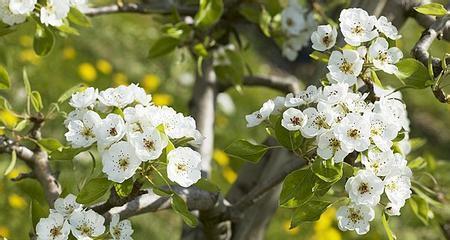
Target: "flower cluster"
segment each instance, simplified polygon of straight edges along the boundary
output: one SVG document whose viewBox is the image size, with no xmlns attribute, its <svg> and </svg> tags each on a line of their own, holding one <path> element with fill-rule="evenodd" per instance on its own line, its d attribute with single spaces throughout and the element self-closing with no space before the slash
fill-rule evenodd
<svg viewBox="0 0 450 240">
<path fill-rule="evenodd" d="M 50 210 L 50 215 L 46 218 L 41 218 L 36 227 L 37 240 L 46 240 L 50 239 L 57 240 L 61 240 L 68 239 L 70 232 L 76 239 L 85 240 L 96 239 L 96 238 L 105 234 L 105 225 L 104 227 L 105 218 L 92 210 L 84 209 L 83 205 L 76 202 L 76 196 L 70 194 L 63 198 L 59 198 L 55 201 L 54 208 Z M 132 240 L 133 229 L 129 220 L 125 220 L 119 221 L 119 215 L 114 214 L 110 223 L 109 236 L 114 240 Z"/>
<path fill-rule="evenodd" d="M 69 104 L 76 109 L 69 113 L 65 123 L 68 131 L 65 135 L 67 141 L 75 148 L 86 148 L 96 144 L 101 155 L 103 166 L 103 171 L 111 181 L 121 183 L 133 176 L 142 164 L 155 162 L 167 153 L 167 173 L 170 180 L 184 187 L 189 187 L 200 179 L 200 170 L 201 158 L 199 153 L 188 147 L 182 146 L 175 148 L 171 142 L 176 141 L 181 141 L 197 146 L 203 141 L 203 137 L 196 128 L 195 120 L 191 117 L 186 117 L 167 106 L 160 107 L 152 105 L 151 96 L 146 94 L 144 90 L 136 85 L 132 84 L 128 86 L 121 86 L 100 91 L 91 87 L 73 94 Z"/>
<path fill-rule="evenodd" d="M 282 47 L 283 51 L 283 55 L 291 61 L 295 60 L 298 55 L 298 51 L 305 47 L 309 44 L 309 39 L 313 30 L 317 25 L 316 21 L 312 12 L 309 12 L 299 4 L 297 0 L 290 0 L 288 6 L 282 11 L 281 16 L 281 27 L 283 32 L 286 37 Z"/>
<path fill-rule="evenodd" d="M 345 189 L 350 199 L 350 204 L 339 209 L 337 215 L 340 230 L 354 230 L 359 234 L 367 233 L 370 227 L 369 222 L 375 218 L 374 207 L 378 205 L 384 206 L 387 215 L 400 215 L 400 209 L 411 195 L 411 171 L 407 166 L 405 156 L 409 150 L 407 146 L 409 126 L 405 104 L 402 102 L 400 93 L 382 89 L 376 86 L 372 94 L 379 97 L 369 99 L 369 94 L 357 91 L 358 87 L 370 81 L 372 72 L 380 70 L 390 74 L 398 70 L 395 64 L 402 56 L 402 52 L 396 47 L 389 48 L 387 40 L 383 36 L 393 39 L 399 38 L 397 30 L 384 16 L 377 19 L 361 9 L 348 9 L 342 11 L 340 18 L 340 28 L 349 46 L 342 51 L 336 50 L 332 51 L 328 63 L 329 74 L 327 76 L 329 82 L 322 87 L 311 86 L 298 94 L 289 94 L 285 97 L 277 97 L 264 103 L 260 110 L 246 116 L 247 127 L 253 127 L 265 122 L 270 123 L 279 118 L 282 126 L 292 133 L 298 132 L 316 148 L 317 157 L 315 161 L 331 161 L 335 163 L 343 162 L 346 157 L 353 153 L 357 154 L 361 162 L 361 169 L 345 183 Z M 313 48 L 319 51 L 325 51 L 333 48 L 336 43 L 337 29 L 329 25 L 321 25 L 312 35 Z M 380 202 L 382 193 L 386 194 L 388 202 Z M 277 118 L 272 115 L 282 115 Z"/>
<path fill-rule="evenodd" d="M 68 15 L 71 8 L 75 8 L 80 9 L 85 8 L 88 0 L 47 0 L 45 5 L 42 6 L 37 3 L 37 0 L 0 0 L 0 18 L 2 22 L 10 26 L 22 23 L 26 21 L 27 17 L 34 15 L 40 18 L 41 23 L 47 26 L 49 25 L 57 27 L 62 26 Z"/>
</svg>

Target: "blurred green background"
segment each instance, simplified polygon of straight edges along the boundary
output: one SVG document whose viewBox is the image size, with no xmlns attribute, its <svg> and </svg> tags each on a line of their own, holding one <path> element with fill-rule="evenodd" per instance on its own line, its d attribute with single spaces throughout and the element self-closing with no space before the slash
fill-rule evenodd
<svg viewBox="0 0 450 240">
<path fill-rule="evenodd" d="M 122 14 L 113 16 L 102 16 L 93 19 L 93 28 L 80 30 L 80 36 L 58 37 L 57 45 L 47 57 L 39 57 L 34 54 L 32 47 L 33 24 L 25 24 L 17 31 L 0 39 L 0 63 L 6 66 L 13 82 L 13 87 L 7 91 L 0 91 L 0 95 L 7 97 L 16 109 L 24 109 L 25 93 L 21 78 L 22 69 L 26 68 L 33 88 L 41 93 L 45 106 L 54 101 L 67 89 L 81 82 L 100 88 L 104 88 L 132 83 L 138 83 L 153 95 L 154 103 L 162 105 L 169 105 L 182 112 L 188 114 L 188 103 L 194 78 L 195 64 L 185 50 L 179 50 L 168 56 L 149 61 L 146 57 L 151 43 L 158 38 L 159 28 L 158 17 Z M 412 124 L 411 136 L 417 146 L 410 159 L 430 153 L 434 155 L 435 160 L 428 165 L 428 169 L 439 180 L 439 184 L 447 195 L 450 184 L 450 167 L 448 163 L 450 151 L 450 106 L 438 103 L 428 90 L 407 90 L 403 92 Z M 214 158 L 213 180 L 225 193 L 236 178 L 238 169 L 242 162 L 229 158 L 222 150 L 235 139 L 246 138 L 262 141 L 266 134 L 262 128 L 246 129 L 244 116 L 258 108 L 267 99 L 280 93 L 262 88 L 244 88 L 241 93 L 233 89 L 228 91 L 235 105 L 234 111 L 220 108 L 216 116 L 216 140 Z M 38 194 L 42 194 L 34 181 L 28 179 L 15 184 L 8 179 L 28 170 L 25 165 L 18 163 L 14 171 L 0 180 L 0 235 L 12 239 L 27 239 L 31 226 L 28 191 L 34 191 Z M 279 209 L 267 232 L 267 239 L 325 239 L 329 240 L 350 239 L 386 239 L 379 217 L 373 222 L 370 234 L 358 238 L 354 233 L 343 233 L 338 230 L 334 215 L 336 209 L 330 208 L 317 223 L 308 224 L 289 230 L 290 210 Z M 141 215 L 132 219 L 136 239 L 177 239 L 181 231 L 181 219 L 170 211 Z M 392 218 L 391 227 L 400 239 L 443 239 L 436 221 L 449 218 L 449 208 L 435 209 L 440 213 L 432 218 L 430 225 L 426 226 L 413 216 L 409 207 L 405 206 L 402 210 L 402 216 Z M 65 193 L 78 191 L 78 183 L 82 183 L 89 174 L 92 166 L 85 156 L 80 156 L 72 162 L 52 162 L 60 171 L 60 177 Z M 423 29 L 411 20 L 402 29 L 403 38 L 397 42 L 407 55 Z M 255 73 L 266 74 L 271 72 L 270 67 L 262 61 L 257 52 L 251 48 L 243 54 Z M 64 128 L 61 117 L 46 124 L 43 135 L 47 137 L 54 137 L 64 141 Z M 450 52 L 450 44 L 443 42 L 434 44 L 432 51 L 435 56 L 441 57 L 446 52 Z M 8 112 L 0 111 L 0 118 L 5 125 L 13 125 L 17 122 L 16 118 Z M 2 155 L 0 159 L 0 172 L 4 171 L 9 162 L 9 156 Z M 383 83 L 387 85 L 398 85 L 397 79 L 383 78 Z"/>
</svg>

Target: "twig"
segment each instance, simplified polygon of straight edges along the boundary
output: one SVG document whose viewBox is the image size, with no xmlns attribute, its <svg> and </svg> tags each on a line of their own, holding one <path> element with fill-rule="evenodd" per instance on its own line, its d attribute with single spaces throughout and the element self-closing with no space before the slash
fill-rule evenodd
<svg viewBox="0 0 450 240">
<path fill-rule="evenodd" d="M 252 76 L 246 76 L 243 80 L 243 85 L 246 86 L 259 86 L 266 87 L 281 91 L 281 92 L 286 93 L 296 93 L 300 92 L 299 80 L 293 80 L 295 79 L 277 77 L 273 76 L 272 77 Z M 221 92 L 225 91 L 230 87 L 233 85 L 224 85 L 226 86 L 221 86 L 220 90 Z"/>
</svg>

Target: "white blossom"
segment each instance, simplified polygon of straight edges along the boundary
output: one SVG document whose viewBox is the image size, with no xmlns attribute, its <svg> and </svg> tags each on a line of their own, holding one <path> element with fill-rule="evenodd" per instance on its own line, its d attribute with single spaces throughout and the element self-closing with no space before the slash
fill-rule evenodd
<svg viewBox="0 0 450 240">
<path fill-rule="evenodd" d="M 389 202 L 384 209 L 386 213 L 390 216 L 400 216 L 400 209 L 402 208 L 404 204 L 402 204 L 402 205 L 390 202 Z"/>
<path fill-rule="evenodd" d="M 84 115 L 88 110 L 83 108 L 79 108 L 77 109 L 76 109 L 67 114 L 65 121 L 64 119 L 64 124 L 66 128 L 67 128 L 70 122 L 73 121 L 78 120 L 82 120 Z"/>
<path fill-rule="evenodd" d="M 96 103 L 98 92 L 98 90 L 91 87 L 89 87 L 83 91 L 72 94 L 72 96 L 69 102 L 70 105 L 75 108 L 86 108 L 91 107 Z"/>
<path fill-rule="evenodd" d="M 88 111 L 83 114 L 82 120 L 74 120 L 69 122 L 68 127 L 68 131 L 65 135 L 66 139 L 72 146 L 76 148 L 87 147 L 91 145 L 97 141 L 97 135 L 95 131 L 95 127 L 101 120 L 100 116 L 96 112 L 92 111 Z"/>
<path fill-rule="evenodd" d="M 303 112 L 297 109 L 293 108 L 288 108 L 283 114 L 283 118 L 281 122 L 281 125 L 285 128 L 290 131 L 297 131 L 304 127 L 307 121 L 307 117 L 303 113 Z"/>
<path fill-rule="evenodd" d="M 345 189 L 349 195 L 349 196 L 353 203 L 374 206 L 378 204 L 380 200 L 380 197 L 383 192 L 384 188 L 383 181 L 375 175 L 372 171 L 368 170 L 362 170 L 357 173 L 357 175 L 348 179 L 345 185 Z"/>
<path fill-rule="evenodd" d="M 398 33 L 398 31 L 396 27 L 384 16 L 380 16 L 375 25 L 378 31 L 382 33 L 387 37 L 393 40 L 396 40 L 402 37 Z"/>
<path fill-rule="evenodd" d="M 320 96 L 320 100 L 321 100 L 326 103 L 332 105 L 343 102 L 347 97 L 347 95 L 349 91 L 349 85 L 345 83 L 339 83 L 337 84 L 330 85 L 324 87 L 321 95 Z"/>
<path fill-rule="evenodd" d="M 134 102 L 135 99 L 134 92 L 130 90 L 127 86 L 120 86 L 116 88 L 109 88 L 105 90 L 100 92 L 98 98 L 104 105 L 109 106 L 123 108 L 130 104 Z"/>
<path fill-rule="evenodd" d="M 161 155 L 163 150 L 168 144 L 166 137 L 161 134 L 156 128 L 147 128 L 141 133 L 134 134 L 130 137 L 129 141 L 135 148 L 137 157 L 143 161 L 146 161 L 158 159 Z"/>
<path fill-rule="evenodd" d="M 403 206 L 406 200 L 410 198 L 412 193 L 410 189 L 411 187 L 410 177 L 404 175 L 392 173 L 391 174 L 387 176 L 384 180 L 385 192 L 387 196 L 390 201 L 391 202 L 400 206 Z"/>
<path fill-rule="evenodd" d="M 369 16 L 365 10 L 358 8 L 351 8 L 342 10 L 339 18 L 341 31 L 344 36 L 344 40 L 349 44 L 353 46 L 359 46 L 361 43 L 369 41 L 373 39 L 378 36 L 378 32 L 374 28 L 377 21 L 376 17 L 372 16 Z"/>
<path fill-rule="evenodd" d="M 285 106 L 288 107 L 295 107 L 316 102 L 321 92 L 322 91 L 315 86 L 313 85 L 307 87 L 307 89 L 297 94 L 290 93 L 286 95 L 285 102 Z"/>
<path fill-rule="evenodd" d="M 119 214 L 113 214 L 111 218 L 111 221 L 109 229 L 110 229 L 110 233 L 113 239 L 116 240 L 130 240 L 134 239 L 131 236 L 134 232 L 132 228 L 131 222 L 128 220 L 124 220 L 120 221 L 120 217 Z"/>
<path fill-rule="evenodd" d="M 147 95 L 144 89 L 135 84 L 130 84 L 128 87 L 128 89 L 132 94 L 136 103 L 141 104 L 144 106 L 147 106 L 151 104 L 152 97 L 150 96 L 152 95 Z"/>
<path fill-rule="evenodd" d="M 254 127 L 260 124 L 269 117 L 272 112 L 273 112 L 275 105 L 273 101 L 272 100 L 268 100 L 268 101 L 264 103 L 262 107 L 257 111 L 251 114 L 245 116 L 247 123 L 247 127 Z"/>
<path fill-rule="evenodd" d="M 105 218 L 101 215 L 97 213 L 92 210 L 86 210 L 88 211 L 74 212 L 70 218 L 69 221 L 71 228 L 72 234 L 79 240 L 91 240 L 101 235 L 105 232 L 105 225 L 104 227 Z"/>
<path fill-rule="evenodd" d="M 142 161 L 136 156 L 135 150 L 133 146 L 127 142 L 121 141 L 122 142 L 115 143 L 107 150 L 104 151 L 102 155 L 103 171 L 108 177 L 108 179 L 115 182 L 120 183 L 132 177 Z"/>
<path fill-rule="evenodd" d="M 405 104 L 401 101 L 397 99 L 393 98 L 383 97 L 380 100 L 375 103 L 374 108 L 374 112 L 384 114 L 387 119 L 392 123 L 396 125 L 399 129 L 399 131 L 402 127 L 404 130 L 409 131 L 409 121 L 407 117 L 407 113 Z"/>
<path fill-rule="evenodd" d="M 26 15 L 33 11 L 37 2 L 37 0 L 10 0 L 9 3 L 9 8 L 13 14 L 22 14 Z"/>
<path fill-rule="evenodd" d="M 105 148 L 116 142 L 117 142 L 123 138 L 126 132 L 126 127 L 123 118 L 119 115 L 111 113 L 106 116 L 106 118 L 97 123 L 95 130 L 95 134 L 97 137 L 99 149 L 103 150 Z"/>
<path fill-rule="evenodd" d="M 83 211 L 82 210 L 82 205 L 76 202 L 76 196 L 72 194 L 68 194 L 65 198 L 59 198 L 55 200 L 54 205 L 54 211 L 64 216 L 64 218 L 68 218 L 75 212 Z"/>
<path fill-rule="evenodd" d="M 199 153 L 187 147 L 178 147 L 168 153 L 167 158 L 168 162 L 167 169 L 167 175 L 170 180 L 178 184 L 183 187 L 188 187 L 196 183 L 201 177 L 201 157 Z"/>
<path fill-rule="evenodd" d="M 381 151 L 377 148 L 373 148 L 368 150 L 367 157 L 366 155 L 362 155 L 362 159 L 361 160 L 362 164 L 367 168 L 365 169 L 371 170 L 375 175 L 380 176 L 385 176 L 390 173 L 392 165 L 394 164 L 394 155 L 392 151 Z"/>
<path fill-rule="evenodd" d="M 289 5 L 282 11 L 281 16 L 281 26 L 283 30 L 287 33 L 291 35 L 298 35 L 305 27 L 306 29 L 306 20 L 304 16 L 305 11 L 296 3 L 293 2 L 295 1 L 291 1 Z"/>
<path fill-rule="evenodd" d="M 9 6 L 10 0 L 0 0 L 0 18 L 2 22 L 6 24 L 11 26 L 25 22 L 27 16 L 24 14 L 15 14 L 12 12 L 11 11 Z"/>
<path fill-rule="evenodd" d="M 329 159 L 333 158 L 333 159 L 335 163 L 342 162 L 347 155 L 352 151 L 351 147 L 337 138 L 333 131 L 327 131 L 319 136 L 318 139 L 318 144 L 317 153 L 321 158 L 325 159 Z"/>
<path fill-rule="evenodd" d="M 311 38 L 312 44 L 313 42 L 312 48 L 319 51 L 323 51 L 327 50 L 331 48 L 335 45 L 337 36 L 337 32 L 336 28 L 331 26 L 332 25 L 320 25 L 315 32 L 312 33 Z"/>
<path fill-rule="evenodd" d="M 396 125 L 388 120 L 385 115 L 378 113 L 368 113 L 370 121 L 370 138 L 375 145 L 380 149 L 384 151 L 388 151 L 391 147 L 393 143 L 392 142 L 397 136 L 399 130 L 397 125 Z"/>
<path fill-rule="evenodd" d="M 354 230 L 358 235 L 362 235 L 367 233 L 370 229 L 370 223 L 375 217 L 375 213 L 373 209 L 369 206 L 365 205 L 352 204 L 348 206 L 343 206 L 339 208 L 336 214 L 338 222 L 339 229 L 343 231 Z"/>
<path fill-rule="evenodd" d="M 63 19 L 66 18 L 70 10 L 70 6 L 68 0 L 48 0 L 47 5 L 42 7 L 40 13 L 40 19 L 43 24 L 47 26 L 49 25 L 53 26 L 58 27 L 63 25 Z"/>
<path fill-rule="evenodd" d="M 353 149 L 357 151 L 361 152 L 365 150 L 369 147 L 370 143 L 370 125 L 368 117 L 358 114 L 354 113 L 350 113 L 344 118 L 336 128 L 336 134 L 342 141 L 347 143 Z"/>
<path fill-rule="evenodd" d="M 343 52 L 337 51 L 333 51 L 329 59 L 328 68 L 330 72 L 332 78 L 339 82 L 346 83 L 351 86 L 355 84 L 357 80 L 357 76 L 361 73 L 364 61 L 360 57 L 357 51 L 345 49 L 344 48 Z"/>
<path fill-rule="evenodd" d="M 378 37 L 375 41 L 369 48 L 368 53 L 369 58 L 373 63 L 375 67 L 382 70 L 387 73 L 392 74 L 398 71 L 398 67 L 394 65 L 404 56 L 402 52 L 399 48 L 395 47 L 389 48 L 388 42 L 383 38 Z"/>
<path fill-rule="evenodd" d="M 304 137 L 310 138 L 318 135 L 326 131 L 331 128 L 331 125 L 333 121 L 333 115 L 329 110 L 323 103 L 319 102 L 317 109 L 311 107 L 304 110 L 303 112 L 307 117 L 307 121 L 306 125 L 302 129 L 302 133 Z"/>
<path fill-rule="evenodd" d="M 70 232 L 70 226 L 68 222 L 67 222 L 62 214 L 54 212 L 51 212 L 47 218 L 41 218 L 39 222 L 37 223 L 36 228 L 36 234 L 38 240 L 63 240 L 67 239 Z"/>
</svg>

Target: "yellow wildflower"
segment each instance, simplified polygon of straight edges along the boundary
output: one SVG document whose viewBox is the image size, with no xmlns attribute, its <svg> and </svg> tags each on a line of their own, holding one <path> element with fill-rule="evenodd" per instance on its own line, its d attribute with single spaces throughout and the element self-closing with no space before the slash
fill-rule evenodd
<svg viewBox="0 0 450 240">
<path fill-rule="evenodd" d="M 24 198 L 16 194 L 11 194 L 8 198 L 9 205 L 13 208 L 17 209 L 21 209 L 25 208 L 27 204 Z"/>
<path fill-rule="evenodd" d="M 171 95 L 167 94 L 154 94 L 152 97 L 154 104 L 160 106 L 167 105 L 171 105 L 173 102 L 173 97 Z"/>
<path fill-rule="evenodd" d="M 93 65 L 90 63 L 83 63 L 79 65 L 78 69 L 78 73 L 79 75 L 83 80 L 91 82 L 92 81 L 96 80 L 97 76 L 97 72 Z"/>
<path fill-rule="evenodd" d="M 237 179 L 237 175 L 235 171 L 229 167 L 225 167 L 223 170 L 223 176 L 227 181 L 227 182 L 231 184 L 232 183 Z"/>
<path fill-rule="evenodd" d="M 291 221 L 290 220 L 286 220 L 284 221 L 283 222 L 283 227 L 284 231 L 291 235 L 295 235 L 299 233 L 300 230 L 299 227 L 292 228 L 292 229 L 290 228 L 291 224 Z"/>
<path fill-rule="evenodd" d="M 218 149 L 215 149 L 213 153 L 213 159 L 221 166 L 228 166 L 229 164 L 229 158 L 227 154 L 222 150 Z"/>
<path fill-rule="evenodd" d="M 154 92 L 157 90 L 160 85 L 160 80 L 158 76 L 153 74 L 148 74 L 147 76 L 146 74 L 141 82 L 141 86 L 147 91 L 150 92 Z"/>
<path fill-rule="evenodd" d="M 110 74 L 112 71 L 112 66 L 107 60 L 101 59 L 97 61 L 96 64 L 97 69 L 102 73 L 106 75 Z"/>
<path fill-rule="evenodd" d="M 124 85 L 128 85 L 128 78 L 125 74 L 121 73 L 117 73 L 113 75 L 113 85 L 116 86 Z"/>
<path fill-rule="evenodd" d="M 14 128 L 14 127 L 17 123 L 19 120 L 14 114 L 13 112 L 6 110 L 0 110 L 0 120 L 6 127 L 10 128 Z"/>
<path fill-rule="evenodd" d="M 63 49 L 63 58 L 66 60 L 71 60 L 75 58 L 76 56 L 76 50 L 72 47 L 67 47 Z"/>
</svg>

